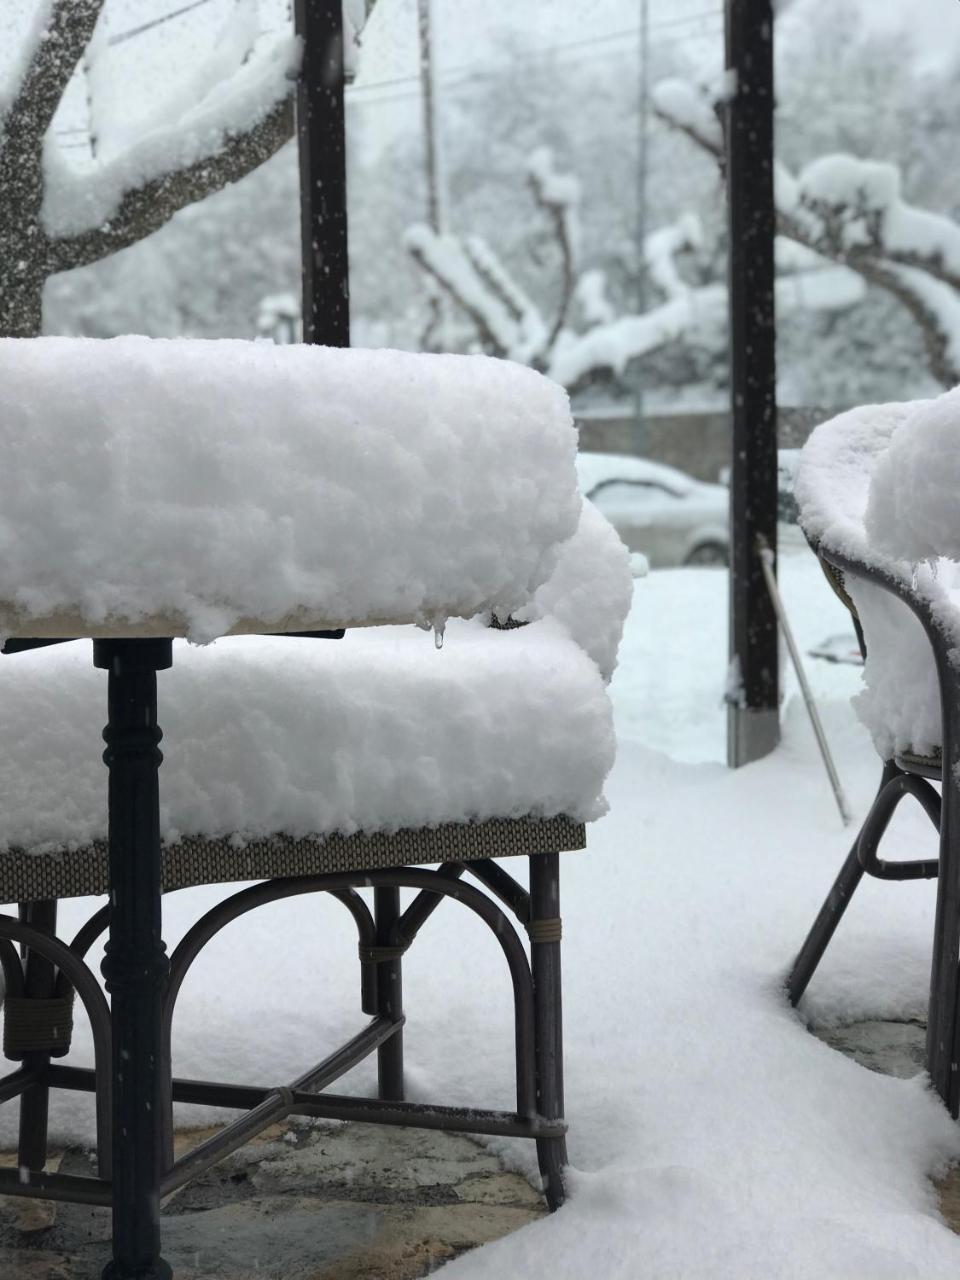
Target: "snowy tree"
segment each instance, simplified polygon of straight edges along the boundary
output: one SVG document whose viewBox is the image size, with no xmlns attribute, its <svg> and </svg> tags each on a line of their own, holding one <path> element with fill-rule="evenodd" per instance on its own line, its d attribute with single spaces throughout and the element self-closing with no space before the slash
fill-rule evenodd
<svg viewBox="0 0 960 1280">
<path fill-rule="evenodd" d="M 659 302 L 644 313 L 618 313 L 608 297 L 604 271 L 580 269 L 580 183 L 556 169 L 550 150 L 540 147 L 529 159 L 527 177 L 534 201 L 550 226 L 555 245 L 555 268 L 562 281 L 553 315 L 548 317 L 504 265 L 487 241 L 475 235 L 438 234 L 424 224 L 409 227 L 405 242 L 414 259 L 471 322 L 479 345 L 489 353 L 532 364 L 576 393 L 604 374 L 622 378 L 630 364 L 683 339 L 722 349 L 725 341 L 727 294 L 723 283 L 688 283 L 680 264 L 703 249 L 701 223 L 692 213 L 647 235 L 643 248 L 644 269 Z M 779 244 L 777 298 L 781 312 L 806 309 L 832 311 L 847 309 L 862 300 L 865 286 L 855 273 L 789 243 Z"/>
<path fill-rule="evenodd" d="M 35 0 L 33 19 L 13 57 L 0 90 L 0 335 L 31 336 L 41 332 L 43 284 L 53 274 L 93 263 L 152 234 L 181 209 L 242 178 L 274 154 L 293 134 L 295 85 L 301 50 L 293 33 L 260 35 L 256 2 L 230 6 L 222 36 L 175 100 L 167 100 L 145 129 L 121 149 L 80 171 L 69 167 L 51 126 L 69 85 L 84 62 L 89 66 L 99 53 L 98 26 L 106 0 Z M 357 33 L 371 7 L 370 0 L 344 0 L 348 36 Z"/>
<path fill-rule="evenodd" d="M 775 195 L 778 233 L 804 252 L 816 254 L 858 274 L 866 284 L 885 290 L 904 307 L 923 333 L 928 367 L 935 380 L 948 387 L 960 382 L 960 225 L 949 218 L 912 205 L 902 198 L 900 169 L 894 164 L 839 153 L 817 157 L 796 174 L 780 162 L 775 170 Z M 724 142 L 716 95 L 709 86 L 696 86 L 680 79 L 659 83 L 654 90 L 655 109 L 662 120 L 683 133 L 723 166 Z"/>
</svg>

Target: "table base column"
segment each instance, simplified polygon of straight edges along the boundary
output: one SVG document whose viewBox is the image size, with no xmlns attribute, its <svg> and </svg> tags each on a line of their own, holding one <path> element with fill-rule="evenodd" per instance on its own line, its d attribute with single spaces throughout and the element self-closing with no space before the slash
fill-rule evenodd
<svg viewBox="0 0 960 1280">
<path fill-rule="evenodd" d="M 109 769 L 109 831 L 111 910 L 110 934 L 102 969 L 111 998 L 113 1099 L 113 1258 L 103 1272 L 104 1280 L 170 1280 L 172 1270 L 160 1255 L 160 1183 L 162 1166 L 160 1072 L 162 1045 L 161 1000 L 169 965 L 161 934 L 159 799 L 160 730 L 157 724 L 157 671 L 172 666 L 172 641 L 163 639 L 95 640 L 94 664 L 108 671 L 108 722 L 103 734 L 107 747 L 103 758 Z"/>
</svg>

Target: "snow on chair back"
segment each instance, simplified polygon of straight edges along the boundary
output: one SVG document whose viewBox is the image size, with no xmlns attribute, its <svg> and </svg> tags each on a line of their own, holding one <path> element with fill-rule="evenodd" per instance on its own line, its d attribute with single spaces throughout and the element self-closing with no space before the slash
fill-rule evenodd
<svg viewBox="0 0 960 1280">
<path fill-rule="evenodd" d="M 527 368 L 486 357 L 335 349 L 228 340 L 162 340 L 128 337 L 105 340 L 54 338 L 0 340 L 0 634 L 12 635 L 179 633 L 201 641 L 234 631 L 307 629 L 400 620 L 431 624 L 492 609 L 504 616 L 527 602 L 555 565 L 559 545 L 575 531 L 580 505 L 574 470 L 576 438 L 564 390 Z"/>
</svg>

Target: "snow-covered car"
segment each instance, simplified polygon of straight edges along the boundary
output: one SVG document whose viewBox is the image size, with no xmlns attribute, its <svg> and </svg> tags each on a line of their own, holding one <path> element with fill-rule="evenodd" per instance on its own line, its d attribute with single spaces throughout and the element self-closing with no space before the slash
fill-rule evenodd
<svg viewBox="0 0 960 1280">
<path fill-rule="evenodd" d="M 646 555 L 652 569 L 685 565 L 726 565 L 729 561 L 729 493 L 722 485 L 702 482 L 673 467 L 629 455 L 581 452 L 576 460 L 581 493 L 593 502 L 614 526 L 629 549 Z"/>
</svg>

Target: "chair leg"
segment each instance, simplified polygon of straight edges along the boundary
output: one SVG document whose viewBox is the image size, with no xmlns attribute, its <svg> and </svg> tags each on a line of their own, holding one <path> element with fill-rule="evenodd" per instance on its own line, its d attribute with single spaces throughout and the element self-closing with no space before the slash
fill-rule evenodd
<svg viewBox="0 0 960 1280">
<path fill-rule="evenodd" d="M 379 1098 L 390 1101 L 404 1101 L 403 1028 L 399 1028 L 378 1050 L 378 1072 Z M 399 1020 L 403 1013 L 402 980 L 402 961 L 398 955 L 382 960 L 377 965 L 378 1014 Z M 400 916 L 400 890 L 396 888 L 375 888 L 374 893 L 374 906 L 377 946 L 390 948 L 392 941 L 392 931 Z"/>
<path fill-rule="evenodd" d="M 18 1153 L 18 1166 L 33 1171 L 43 1171 L 47 1159 L 48 1135 L 49 1087 L 45 1082 L 32 1086 L 23 1093 L 20 1100 Z M 55 995 L 55 965 L 35 951 L 25 948 L 24 981 L 24 995 L 36 999 L 49 999 Z M 57 917 L 57 901 L 49 901 L 21 903 L 19 913 L 22 921 L 51 934 L 55 933 Z M 41 1051 L 24 1056 L 23 1067 L 44 1071 L 50 1065 L 50 1055 Z"/>
<path fill-rule="evenodd" d="M 562 1119 L 564 1110 L 561 974 L 561 933 L 559 887 L 559 855 L 555 853 L 530 855 L 530 919 L 528 929 L 531 941 L 531 965 L 534 985 L 537 1098 L 539 1113 L 546 1119 Z M 548 1207 L 553 1211 L 561 1206 L 565 1198 L 563 1171 L 567 1163 L 566 1140 L 561 1137 L 537 1139 L 538 1159 Z"/>
<path fill-rule="evenodd" d="M 940 859 L 927 1034 L 927 1064 L 932 1083 L 955 1118 L 960 1110 L 960 1084 L 957 1067 L 960 1038 L 958 954 L 960 950 L 960 788 L 960 698 L 952 679 L 944 696 L 944 729 Z M 946 683 L 941 671 L 941 688 Z"/>
<path fill-rule="evenodd" d="M 864 869 L 859 856 L 859 847 L 863 827 L 854 839 L 852 847 L 795 960 L 787 979 L 786 988 L 791 1005 L 796 1006 L 802 997 L 826 950 L 864 874 Z M 882 793 L 889 782 L 902 772 L 893 761 L 885 761 L 877 797 Z"/>
<path fill-rule="evenodd" d="M 786 987 L 789 1000 L 792 1006 L 796 1006 L 802 997 L 827 948 L 855 891 L 859 885 L 864 874 L 858 855 L 858 837 L 855 841 L 795 960 L 787 979 Z"/>
</svg>

